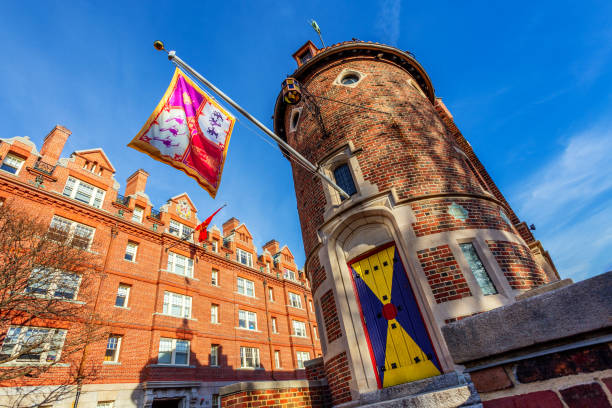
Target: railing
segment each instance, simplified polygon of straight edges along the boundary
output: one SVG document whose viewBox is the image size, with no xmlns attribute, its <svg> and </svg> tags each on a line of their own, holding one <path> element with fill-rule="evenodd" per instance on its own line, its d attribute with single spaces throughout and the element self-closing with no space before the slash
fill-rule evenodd
<svg viewBox="0 0 612 408">
<path fill-rule="evenodd" d="M 34 168 L 48 175 L 52 174 L 56 166 L 47 163 L 39 160 L 34 163 Z"/>
<path fill-rule="evenodd" d="M 161 220 L 161 215 L 160 211 L 156 210 L 153 208 L 151 208 L 151 212 L 150 217 L 159 220 Z"/>
<path fill-rule="evenodd" d="M 117 199 L 116 197 L 115 203 L 123 205 L 127 207 L 129 205 L 130 197 L 128 196 L 126 197 L 120 194 L 117 194 Z"/>
</svg>

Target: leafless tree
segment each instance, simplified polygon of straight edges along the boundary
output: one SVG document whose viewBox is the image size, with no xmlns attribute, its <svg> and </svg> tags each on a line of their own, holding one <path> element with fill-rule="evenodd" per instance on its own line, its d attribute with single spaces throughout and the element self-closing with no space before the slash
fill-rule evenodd
<svg viewBox="0 0 612 408">
<path fill-rule="evenodd" d="M 86 231 L 77 231 L 59 223 L 44 223 L 35 216 L 21 209 L 14 203 L 5 203 L 0 208 L 0 386 L 7 387 L 19 386 L 32 392 L 37 387 L 47 384 L 61 385 L 63 390 L 69 389 L 70 384 L 82 383 L 85 377 L 96 375 L 93 366 L 84 364 L 83 353 L 87 345 L 99 341 L 107 336 L 103 322 L 94 312 L 95 297 L 102 270 L 102 259 L 91 246 L 91 238 Z M 60 393 L 58 389 L 48 389 L 49 396 Z"/>
</svg>

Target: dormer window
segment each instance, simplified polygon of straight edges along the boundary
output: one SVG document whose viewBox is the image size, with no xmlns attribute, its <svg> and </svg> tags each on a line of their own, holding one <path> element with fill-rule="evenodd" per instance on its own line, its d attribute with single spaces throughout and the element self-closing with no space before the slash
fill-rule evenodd
<svg viewBox="0 0 612 408">
<path fill-rule="evenodd" d="M 348 164 L 344 163 L 336 168 L 333 172 L 334 178 L 338 186 L 342 188 L 350 197 L 357 192 L 353 178 L 350 170 Z M 345 198 L 341 196 L 341 200 L 344 200 Z"/>
<path fill-rule="evenodd" d="M 97 208 L 101 208 L 105 195 L 105 191 L 90 184 L 70 176 L 67 180 L 63 193 L 63 195 Z"/>
<path fill-rule="evenodd" d="M 247 266 L 252 267 L 253 263 L 252 262 L 252 254 L 237 247 L 236 252 L 236 260 L 240 263 Z"/>
<path fill-rule="evenodd" d="M 300 59 L 301 64 L 305 64 L 308 61 L 313 57 L 312 53 L 310 49 L 307 49 L 304 53 L 297 57 Z"/>
<path fill-rule="evenodd" d="M 16 175 L 18 174 L 24 162 L 24 159 L 13 154 L 9 153 L 4 159 L 0 168 L 5 171 Z"/>
</svg>

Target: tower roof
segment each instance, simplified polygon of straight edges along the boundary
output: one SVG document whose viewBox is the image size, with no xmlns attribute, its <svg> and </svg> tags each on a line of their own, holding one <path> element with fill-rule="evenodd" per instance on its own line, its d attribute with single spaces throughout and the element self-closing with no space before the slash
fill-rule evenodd
<svg viewBox="0 0 612 408">
<path fill-rule="evenodd" d="M 309 77 L 321 67 L 338 60 L 359 56 L 379 60 L 386 60 L 401 67 L 410 73 L 431 102 L 435 104 L 435 94 L 433 85 L 425 70 L 410 52 L 400 50 L 394 47 L 380 43 L 354 40 L 339 43 L 317 50 L 310 41 L 303 45 L 294 56 L 297 60 L 296 55 L 302 50 L 307 48 L 315 51 L 314 56 L 300 64 L 292 76 L 302 83 L 307 81 Z M 282 92 L 277 97 L 274 113 L 274 131 L 282 138 L 286 140 L 284 125 L 284 114 L 287 105 L 283 102 Z"/>
</svg>

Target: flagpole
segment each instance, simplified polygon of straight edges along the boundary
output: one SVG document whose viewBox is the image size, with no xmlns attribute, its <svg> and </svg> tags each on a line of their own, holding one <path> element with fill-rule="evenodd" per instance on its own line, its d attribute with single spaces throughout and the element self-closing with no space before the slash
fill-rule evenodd
<svg viewBox="0 0 612 408">
<path fill-rule="evenodd" d="M 332 180 L 309 161 L 272 131 L 268 128 L 210 82 L 176 55 L 176 51 L 167 51 L 169 60 L 195 77 L 201 82 L 212 90 L 225 101 L 241 113 L 245 117 L 278 143 L 290 154 L 294 157 L 333 188 L 344 198 L 349 198 L 348 194 Z M 160 47 L 156 43 L 154 48 L 165 51 L 162 43 Z"/>
</svg>

